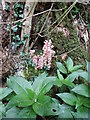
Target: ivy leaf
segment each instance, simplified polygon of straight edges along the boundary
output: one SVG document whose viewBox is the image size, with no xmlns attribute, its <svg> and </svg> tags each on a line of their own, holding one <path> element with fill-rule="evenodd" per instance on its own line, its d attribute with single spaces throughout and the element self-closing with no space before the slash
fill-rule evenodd
<svg viewBox="0 0 90 120">
<path fill-rule="evenodd" d="M 78 94 L 86 97 L 90 97 L 89 92 L 90 94 L 89 90 L 90 91 L 88 86 L 84 84 L 79 84 L 81 85 L 77 85 L 71 90 L 74 92 Z"/>
<path fill-rule="evenodd" d="M 13 32 L 17 32 L 18 28 L 16 27 L 12 27 Z"/>
<path fill-rule="evenodd" d="M 59 70 L 61 72 L 65 74 L 67 74 L 67 71 L 63 64 L 60 62 L 56 62 L 57 67 Z"/>
<path fill-rule="evenodd" d="M 56 95 L 61 98 L 64 102 L 72 106 L 75 106 L 76 105 L 76 101 L 77 99 L 75 95 L 70 93 L 61 93 Z"/>
</svg>

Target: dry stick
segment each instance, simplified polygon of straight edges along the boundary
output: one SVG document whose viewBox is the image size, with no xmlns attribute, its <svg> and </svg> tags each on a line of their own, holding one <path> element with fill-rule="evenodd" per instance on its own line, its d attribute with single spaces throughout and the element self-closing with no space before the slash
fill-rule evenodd
<svg viewBox="0 0 90 120">
<path fill-rule="evenodd" d="M 50 32 L 43 36 L 42 35 L 40 36 L 45 37 L 50 34 L 60 25 L 63 20 L 68 14 L 72 9 L 77 2 L 79 0 L 77 0 L 68 8 L 70 9 L 66 12 L 65 13 L 65 14 L 58 24 L 53 28 Z"/>
<path fill-rule="evenodd" d="M 41 37 L 45 37 L 50 34 L 50 32 L 49 33 L 43 36 L 40 34 L 41 33 L 47 30 L 49 30 L 50 27 L 56 23 L 58 21 L 58 19 L 61 19 L 59 18 L 56 20 L 51 26 L 50 25 L 48 29 L 46 28 L 46 29 L 44 29 L 44 30 L 42 29 L 40 30 L 40 32 L 37 34 L 40 35 L 37 37 L 34 42 L 31 43 L 30 50 L 36 42 L 39 36 L 41 36 Z M 51 30 L 51 33 L 62 21 L 65 17 L 71 10 L 73 7 L 76 4 L 77 0 L 64 12 L 64 14 L 61 15 L 61 17 L 64 17 L 60 21 L 57 26 L 55 26 L 53 30 Z M 50 15 L 50 12 L 49 12 Z M 43 31 L 42 30 L 43 30 Z"/>
<path fill-rule="evenodd" d="M 64 16 L 71 7 L 72 5 L 61 15 L 61 16 L 57 18 L 58 19 L 54 21 L 49 27 L 45 29 L 40 33 L 36 33 L 31 35 L 37 35 L 38 34 L 42 37 L 42 35 L 40 35 L 42 33 L 48 30 L 47 29 L 49 30 L 50 28 L 51 27 L 58 22 L 58 20 Z M 64 10 L 66 8 L 65 6 Z M 51 9 L 51 11 L 52 11 L 52 10 Z"/>
<path fill-rule="evenodd" d="M 30 48 L 31 49 L 38 39 L 39 35 L 40 32 L 41 33 L 47 21 L 52 9 L 54 3 L 52 3 L 51 7 L 49 12 L 43 25 L 40 31 L 38 34 L 38 35 L 34 42 L 31 43 Z"/>
<path fill-rule="evenodd" d="M 12 40 L 12 35 L 11 37 L 12 32 L 11 28 L 12 22 L 12 3 L 11 1 L 10 10 L 10 37 L 9 46 L 8 55 L 4 62 L 2 63 L 5 63 L 8 59 L 10 50 L 12 46 L 12 42 L 11 44 Z"/>
<path fill-rule="evenodd" d="M 50 9 L 43 11 L 39 13 L 37 13 L 31 16 L 28 16 L 25 18 L 12 22 L 12 24 L 15 24 L 19 22 L 23 22 L 27 19 L 31 17 L 35 17 L 39 15 L 41 15 L 50 11 Z M 55 9 L 51 10 L 51 12 L 56 11 L 61 11 L 66 8 L 66 7 L 62 9 Z M 10 22 L 1 22 L 0 24 L 10 24 Z"/>
<path fill-rule="evenodd" d="M 53 25 L 56 24 L 60 18 L 62 18 L 62 21 L 70 9 L 70 11 L 74 3 L 60 17 L 57 18 L 58 19 L 51 24 L 49 27 L 43 30 L 41 33 L 40 32 L 39 33 L 36 33 L 31 35 L 36 35 L 39 34 L 39 36 L 41 36 L 41 37 L 46 37 L 47 35 L 46 36 L 42 36 L 41 33 L 45 32 L 45 31 L 47 31 L 47 29 L 49 30 L 51 26 L 52 27 Z M 77 0 L 76 0 L 77 1 Z M 63 18 L 62 18 L 63 17 Z M 59 24 L 60 24 L 60 23 Z"/>
<path fill-rule="evenodd" d="M 57 18 L 57 20 L 52 23 L 48 28 L 48 31 L 50 27 L 51 27 L 58 22 L 59 19 L 66 15 L 66 13 L 70 10 L 74 3 L 61 15 L 61 16 Z M 46 31 L 47 31 L 47 27 L 46 29 L 44 29 L 41 33 Z M 34 35 L 38 34 L 37 32 L 36 34 L 32 34 Z M 64 7 L 64 9 L 65 9 L 65 8 Z M 42 35 L 41 34 L 41 36 L 42 36 Z M 40 34 L 40 33 L 39 33 L 39 34 Z"/>
</svg>

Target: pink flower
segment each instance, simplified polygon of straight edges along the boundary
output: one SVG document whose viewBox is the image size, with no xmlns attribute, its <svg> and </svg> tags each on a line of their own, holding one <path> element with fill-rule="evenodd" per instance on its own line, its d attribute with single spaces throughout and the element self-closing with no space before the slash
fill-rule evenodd
<svg viewBox="0 0 90 120">
<path fill-rule="evenodd" d="M 35 51 L 36 50 L 30 50 L 29 54 L 29 58 L 30 58 L 34 55 Z"/>
<path fill-rule="evenodd" d="M 44 59 L 44 63 L 50 70 L 52 59 L 53 55 L 54 57 L 55 51 L 51 49 L 55 46 L 53 46 L 51 40 L 47 41 L 46 39 L 45 42 L 43 43 L 45 43 L 43 47 L 43 55 Z"/>
<path fill-rule="evenodd" d="M 53 41 L 49 40 L 50 41 L 46 40 L 45 39 L 44 44 L 42 51 L 43 49 L 43 55 L 39 56 L 40 55 L 34 55 L 35 51 L 36 50 L 30 50 L 30 59 L 32 59 L 32 63 L 33 61 L 36 65 L 36 68 L 41 69 L 43 69 L 44 65 L 45 67 L 46 65 L 49 70 L 51 68 L 51 64 L 53 56 L 54 56 L 55 52 L 53 49 L 54 45 L 53 47 L 52 42 Z"/>
<path fill-rule="evenodd" d="M 32 59 L 32 60 L 35 64 L 37 67 L 38 63 L 38 56 L 34 55 Z"/>
<path fill-rule="evenodd" d="M 40 56 L 38 61 L 38 65 L 37 68 L 42 69 L 44 65 L 44 61 L 43 56 Z"/>
</svg>

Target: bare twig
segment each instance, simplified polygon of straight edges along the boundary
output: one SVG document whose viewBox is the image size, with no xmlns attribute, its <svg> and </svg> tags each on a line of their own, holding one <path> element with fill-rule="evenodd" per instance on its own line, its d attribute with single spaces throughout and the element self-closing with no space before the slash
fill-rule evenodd
<svg viewBox="0 0 90 120">
<path fill-rule="evenodd" d="M 35 41 L 31 43 L 30 49 L 31 49 L 38 39 L 38 38 L 40 35 L 40 34 L 42 31 L 47 21 L 51 11 L 53 6 L 53 2 L 52 4 L 49 12 L 43 25 L 39 33 L 38 34 L 38 35 L 35 40 Z"/>
<path fill-rule="evenodd" d="M 24 22 L 25 20 L 30 18 L 31 17 L 35 17 L 41 15 L 50 11 L 50 9 L 43 11 L 39 13 L 33 14 L 32 16 L 28 16 L 22 19 L 20 19 L 16 21 L 12 22 L 12 24 L 17 24 L 19 22 Z M 51 10 L 51 12 L 58 11 L 58 12 L 61 11 L 66 8 L 66 7 L 62 9 L 55 9 Z M 0 22 L 0 24 L 10 24 L 10 22 Z"/>
<path fill-rule="evenodd" d="M 77 3 L 78 0 L 75 0 L 75 2 L 67 9 L 64 14 L 62 15 L 63 16 L 62 19 L 60 20 L 59 23 L 48 33 L 47 34 L 41 37 L 45 37 L 50 34 L 58 27 L 58 25 L 60 25 L 64 18 L 68 15 L 69 12 L 72 10 L 73 7 L 74 7 L 74 5 Z M 44 30 L 43 32 L 46 31 Z M 63 15 L 64 15 L 64 16 Z M 53 23 L 54 24 L 54 23 Z"/>
<path fill-rule="evenodd" d="M 5 63 L 8 59 L 10 50 L 12 46 L 12 42 L 11 44 L 12 40 L 12 35 L 11 37 L 12 32 L 11 28 L 12 22 L 12 2 L 10 5 L 10 39 L 9 44 L 8 55 L 4 62 L 2 63 Z"/>
</svg>

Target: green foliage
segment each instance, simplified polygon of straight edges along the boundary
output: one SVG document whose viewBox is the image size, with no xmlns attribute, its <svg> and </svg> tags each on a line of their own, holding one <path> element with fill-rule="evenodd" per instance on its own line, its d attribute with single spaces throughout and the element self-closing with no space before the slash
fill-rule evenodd
<svg viewBox="0 0 90 120">
<path fill-rule="evenodd" d="M 47 103 L 50 107 L 50 110 L 53 103 L 53 101 L 50 96 L 45 95 L 52 87 L 53 86 L 56 79 L 56 77 L 47 77 L 47 74 L 45 73 L 43 73 L 34 80 L 33 84 L 30 83 L 32 82 L 29 82 L 25 79 L 21 77 L 11 76 L 8 78 L 7 82 L 8 88 L 7 88 L 3 90 L 1 91 L 3 91 L 2 98 L 5 99 L 6 99 L 7 96 L 10 95 L 11 92 L 14 92 L 15 94 L 10 100 L 6 106 L 6 107 L 8 111 L 6 113 L 6 117 L 10 115 L 11 118 L 12 116 L 15 117 L 15 116 L 19 117 L 21 116 L 22 118 L 21 113 L 22 115 L 21 111 L 25 112 L 29 112 L 28 110 L 28 106 L 29 107 L 33 108 L 31 110 L 35 113 L 33 113 L 34 115 L 38 114 L 38 115 L 42 116 L 46 115 L 47 117 L 47 112 L 49 116 L 49 110 L 44 109 L 47 105 Z M 18 109 L 20 111 L 20 115 L 15 115 L 18 113 Z M 10 114 L 14 111 L 15 111 L 15 113 L 11 115 Z M 52 110 L 50 113 L 54 114 L 54 113 Z M 21 109 L 17 108 L 15 107 L 18 107 L 23 108 Z M 23 109 L 27 107 L 27 109 L 23 110 Z M 32 117 L 30 116 L 32 115 L 28 116 L 28 117 Z"/>
<path fill-rule="evenodd" d="M 34 80 L 32 81 L 28 81 L 24 78 L 21 77 L 11 76 L 7 79 L 7 88 L 4 88 L 0 89 L 0 99 L 8 101 L 6 105 L 0 102 L 0 110 L 2 113 L 1 115 L 0 113 L 0 117 L 9 118 L 37 118 L 37 115 L 42 117 L 45 116 L 52 116 L 56 118 L 58 120 L 61 118 L 70 118 L 74 119 L 79 118 L 87 118 L 88 116 L 88 110 L 90 110 L 90 99 L 89 101 L 90 95 L 88 94 L 90 90 L 88 86 L 84 83 L 78 84 L 75 83 L 77 78 L 77 81 L 81 75 L 82 79 L 86 77 L 81 74 L 87 73 L 87 71 L 81 70 L 82 65 L 76 65 L 74 66 L 73 60 L 69 57 L 64 63 L 65 63 L 65 65 L 59 62 L 56 63 L 57 67 L 57 77 L 55 76 L 49 76 L 48 78 L 48 74 L 44 72 L 43 74 L 39 74 L 39 76 L 38 77 L 34 77 Z M 54 92 L 53 89 L 51 89 L 53 87 L 53 85 L 58 86 L 58 88 L 63 88 L 63 90 L 65 85 L 67 89 L 54 94 L 56 95 L 52 99 L 52 93 L 51 95 L 50 90 L 52 90 L 52 92 Z M 87 80 L 88 79 L 84 80 L 87 81 Z"/>
<path fill-rule="evenodd" d="M 77 78 L 77 81 L 79 77 L 81 77 L 85 79 L 85 82 L 87 81 L 88 77 L 88 72 L 80 69 L 82 66 L 83 65 L 77 65 L 73 66 L 73 61 L 70 57 L 66 60 L 68 61 L 65 61 L 66 67 L 63 65 L 63 68 L 66 69 L 68 74 L 65 75 L 67 75 L 64 79 L 63 74 L 63 73 L 66 74 L 62 71 L 62 67 L 61 65 L 61 69 L 59 65 L 63 64 L 61 63 L 58 62 L 58 64 L 57 69 L 58 67 L 57 73 L 58 79 L 56 81 L 56 85 L 59 87 L 63 87 L 63 85 L 65 85 L 69 88 L 69 92 L 63 92 L 56 94 L 59 98 L 63 100 L 63 102 L 64 102 L 69 105 L 72 106 L 74 106 L 77 112 L 71 112 L 71 114 L 72 114 L 74 118 L 87 118 L 88 116 L 88 111 L 90 107 L 90 99 L 89 101 L 90 95 L 89 96 L 90 91 L 89 86 L 84 83 L 82 84 L 77 84 L 73 83 Z M 87 65 L 86 66 L 88 71 L 88 65 Z M 88 64 L 88 61 L 87 63 Z M 65 82 L 66 81 L 68 82 Z"/>
</svg>

